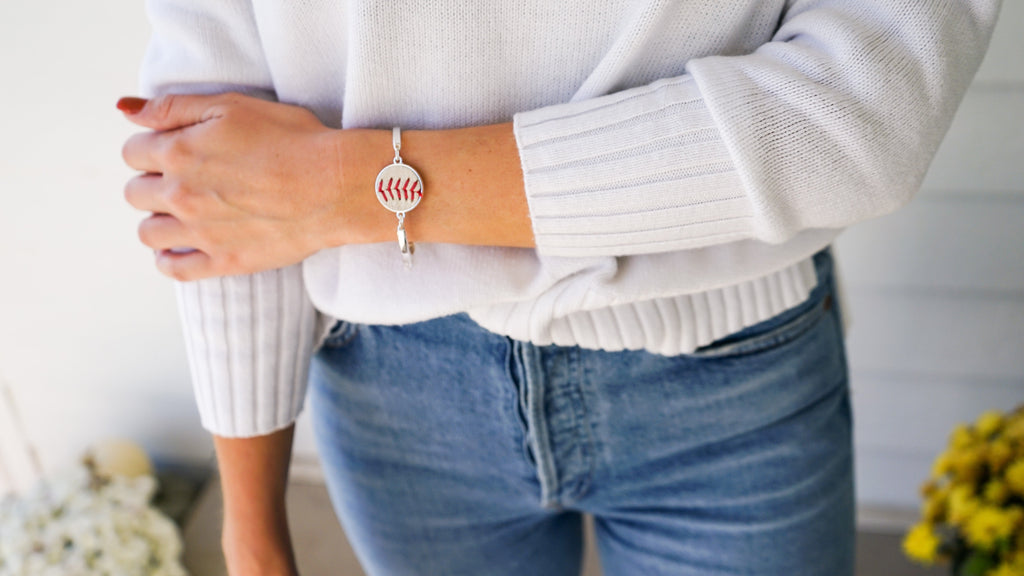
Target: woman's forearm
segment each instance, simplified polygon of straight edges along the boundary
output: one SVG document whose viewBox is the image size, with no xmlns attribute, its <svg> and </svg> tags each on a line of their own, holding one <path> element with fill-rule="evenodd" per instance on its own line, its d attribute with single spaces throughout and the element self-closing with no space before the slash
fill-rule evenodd
<svg viewBox="0 0 1024 576">
<path fill-rule="evenodd" d="M 423 179 L 424 199 L 408 216 L 406 227 L 412 241 L 475 245 L 533 247 L 534 240 L 518 150 L 511 122 L 447 130 L 403 130 L 401 154 L 404 162 L 416 169 Z M 326 247 L 357 243 L 394 241 L 395 235 L 395 216 L 378 203 L 373 187 L 377 173 L 394 158 L 391 130 L 370 130 L 350 129 L 335 131 L 336 154 L 341 182 L 336 185 L 344 210 L 338 212 L 334 235 L 326 239 Z"/>
<path fill-rule="evenodd" d="M 296 573 L 286 515 L 285 498 L 294 427 L 290 426 L 268 435 L 249 438 L 230 438 L 214 436 L 224 501 L 224 529 L 222 541 L 230 575 L 270 574 L 284 576 Z"/>
</svg>

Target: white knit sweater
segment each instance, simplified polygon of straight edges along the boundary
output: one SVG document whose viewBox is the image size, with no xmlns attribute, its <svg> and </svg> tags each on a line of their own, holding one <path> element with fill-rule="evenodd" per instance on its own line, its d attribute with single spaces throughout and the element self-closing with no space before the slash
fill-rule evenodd
<svg viewBox="0 0 1024 576">
<path fill-rule="evenodd" d="M 406 323 L 464 311 L 487 329 L 522 340 L 616 350 L 643 349 L 662 354 L 682 354 L 803 302 L 816 281 L 810 257 L 850 224 L 889 213 L 912 198 L 985 51 L 1000 0 L 602 0 L 428 1 L 148 0 L 154 35 L 141 72 L 143 94 L 241 91 L 311 108 L 328 127 L 434 129 L 514 121 L 537 250 L 418 244 L 415 268 L 405 271 L 394 243 L 333 248 L 281 270 L 176 284 L 202 426 L 223 437 L 263 435 L 292 423 L 302 409 L 310 357 L 335 318 L 364 323 Z"/>
</svg>

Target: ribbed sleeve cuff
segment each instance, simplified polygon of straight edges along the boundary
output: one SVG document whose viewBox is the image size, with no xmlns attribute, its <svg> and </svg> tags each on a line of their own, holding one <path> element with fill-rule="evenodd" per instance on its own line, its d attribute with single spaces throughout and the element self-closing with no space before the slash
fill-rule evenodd
<svg viewBox="0 0 1024 576">
<path fill-rule="evenodd" d="M 593 99 L 551 106 L 514 115 L 514 125 L 538 252 L 555 256 L 600 256 L 660 252 L 693 248 L 751 237 L 755 216 L 729 153 L 692 77 L 683 76 Z"/>
<path fill-rule="evenodd" d="M 317 317 L 303 284 L 301 263 L 288 267 L 249 275 L 233 276 L 176 283 L 176 291 L 187 349 L 194 391 L 203 427 L 214 434 L 227 437 L 248 437 L 268 434 L 294 422 L 302 411 L 310 362 L 316 341 Z"/>
</svg>

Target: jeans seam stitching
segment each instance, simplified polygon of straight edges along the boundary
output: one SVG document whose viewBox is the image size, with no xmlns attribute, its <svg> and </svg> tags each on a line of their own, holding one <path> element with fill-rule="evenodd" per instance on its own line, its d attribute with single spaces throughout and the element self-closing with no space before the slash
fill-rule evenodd
<svg viewBox="0 0 1024 576">
<path fill-rule="evenodd" d="M 582 457 L 587 466 L 586 474 L 576 481 L 567 497 L 572 501 L 578 501 L 586 492 L 590 485 L 594 469 L 593 446 L 593 440 L 590 429 L 588 414 L 582 391 L 582 366 L 579 347 L 575 347 L 570 354 L 573 360 L 571 374 L 574 385 L 573 392 L 574 430 L 577 444 L 581 452 Z M 581 441 L 584 436 L 587 442 Z"/>
<path fill-rule="evenodd" d="M 506 375 L 512 385 L 511 394 L 513 417 L 517 424 L 518 429 L 522 437 L 518 443 L 520 452 L 527 465 L 535 465 L 535 459 L 530 455 L 529 438 L 529 429 L 526 417 L 522 410 L 523 383 L 517 380 L 512 369 L 512 364 L 521 360 L 516 352 L 518 345 L 514 340 L 506 337 Z"/>
</svg>

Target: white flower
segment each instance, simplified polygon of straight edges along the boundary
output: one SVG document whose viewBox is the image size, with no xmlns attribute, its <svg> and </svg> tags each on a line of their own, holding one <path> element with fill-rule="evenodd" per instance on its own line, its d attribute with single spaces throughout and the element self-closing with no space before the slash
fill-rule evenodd
<svg viewBox="0 0 1024 576">
<path fill-rule="evenodd" d="M 153 476 L 117 477 L 101 483 L 84 464 L 36 487 L 22 498 L 10 498 L 0 503 L 0 576 L 188 576 L 180 562 L 182 544 L 179 530 L 168 518 L 149 504 L 157 487 Z"/>
</svg>

